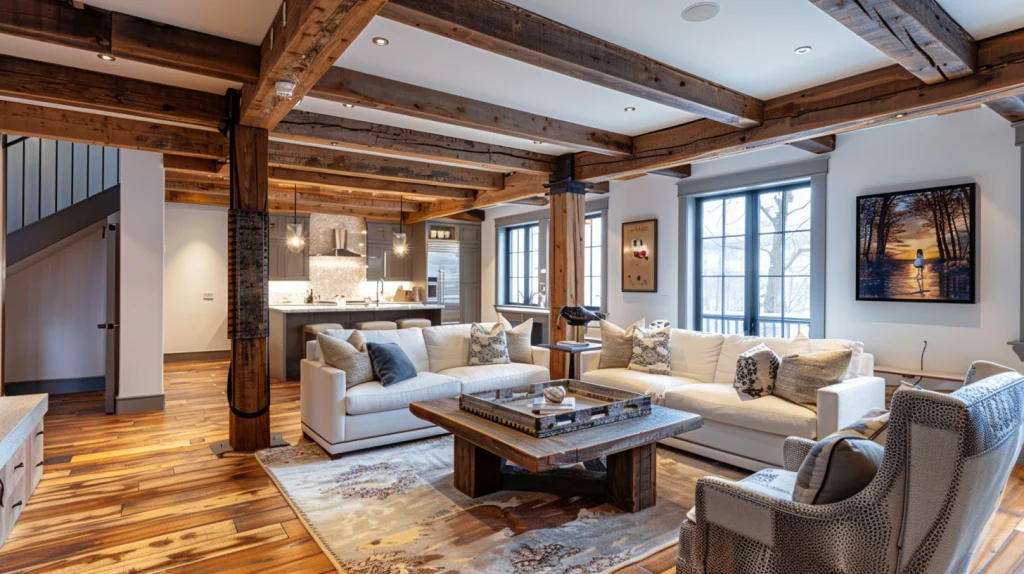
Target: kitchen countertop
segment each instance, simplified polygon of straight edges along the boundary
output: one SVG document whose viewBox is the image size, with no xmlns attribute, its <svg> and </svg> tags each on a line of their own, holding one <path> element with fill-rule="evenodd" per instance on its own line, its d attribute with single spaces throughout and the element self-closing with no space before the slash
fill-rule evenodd
<svg viewBox="0 0 1024 574">
<path fill-rule="evenodd" d="M 444 309 L 443 305 L 416 303 L 382 303 L 379 307 L 373 304 L 365 306 L 361 305 L 345 306 L 313 305 L 269 305 L 270 310 L 287 314 L 298 313 L 339 313 L 369 311 L 392 311 L 415 310 L 435 310 Z"/>
<path fill-rule="evenodd" d="M 8 396 L 0 397 L 0 466 L 6 464 L 43 417 L 48 408 L 48 394 L 34 394 L 32 395 Z"/>
</svg>

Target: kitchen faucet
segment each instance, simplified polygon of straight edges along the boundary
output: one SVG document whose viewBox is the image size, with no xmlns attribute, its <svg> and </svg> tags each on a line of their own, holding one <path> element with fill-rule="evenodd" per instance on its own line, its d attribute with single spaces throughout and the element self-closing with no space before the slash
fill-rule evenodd
<svg viewBox="0 0 1024 574">
<path fill-rule="evenodd" d="M 378 278 L 376 282 L 376 303 L 379 308 L 381 296 L 383 295 L 385 287 L 383 278 Z"/>
</svg>

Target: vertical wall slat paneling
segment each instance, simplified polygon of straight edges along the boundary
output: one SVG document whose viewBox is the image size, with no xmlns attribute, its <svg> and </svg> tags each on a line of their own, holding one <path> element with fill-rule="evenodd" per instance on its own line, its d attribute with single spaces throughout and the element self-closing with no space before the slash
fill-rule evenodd
<svg viewBox="0 0 1024 574">
<path fill-rule="evenodd" d="M 14 145 L 7 149 L 7 167 L 6 171 L 7 177 L 7 225 L 6 229 L 8 234 L 22 227 L 22 195 L 23 185 L 22 172 L 24 165 L 24 148 L 20 145 Z"/>
<path fill-rule="evenodd" d="M 57 165 L 56 169 L 57 175 L 57 191 L 56 195 L 57 201 L 57 210 L 63 209 L 72 205 L 72 188 L 73 184 L 72 157 L 73 144 L 71 142 L 57 141 Z"/>
<path fill-rule="evenodd" d="M 42 140 L 40 180 L 39 213 L 41 219 L 53 214 L 56 210 L 56 187 L 57 171 L 56 167 L 57 142 L 53 140 Z"/>
</svg>

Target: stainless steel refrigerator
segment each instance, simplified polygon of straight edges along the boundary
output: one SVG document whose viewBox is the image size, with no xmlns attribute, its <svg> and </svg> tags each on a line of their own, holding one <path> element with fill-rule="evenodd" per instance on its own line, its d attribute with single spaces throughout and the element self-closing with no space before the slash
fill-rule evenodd
<svg viewBox="0 0 1024 574">
<path fill-rule="evenodd" d="M 454 241 L 427 240 L 427 302 L 433 304 L 440 304 L 444 305 L 442 312 L 442 324 L 460 323 L 461 319 L 460 266 L 460 256 L 459 243 Z"/>
</svg>

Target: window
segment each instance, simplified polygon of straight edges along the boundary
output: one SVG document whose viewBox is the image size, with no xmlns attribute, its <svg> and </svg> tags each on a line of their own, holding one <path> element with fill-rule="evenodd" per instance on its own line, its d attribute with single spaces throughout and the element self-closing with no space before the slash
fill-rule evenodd
<svg viewBox="0 0 1024 574">
<path fill-rule="evenodd" d="M 603 238 L 603 221 L 600 214 L 592 214 L 586 216 L 584 228 L 584 250 L 583 254 L 584 266 L 584 296 L 583 303 L 585 307 L 597 310 L 602 309 L 602 278 L 604 273 Z"/>
<path fill-rule="evenodd" d="M 533 224 L 509 228 L 505 229 L 506 241 L 507 282 L 505 292 L 505 304 L 537 304 L 535 294 L 540 293 L 539 252 L 540 248 L 539 225 Z"/>
<path fill-rule="evenodd" d="M 698 301 L 698 326 L 703 331 L 776 337 L 792 337 L 798 332 L 809 333 L 811 314 L 811 187 L 808 183 L 705 198 L 697 200 Z"/>
</svg>

